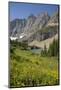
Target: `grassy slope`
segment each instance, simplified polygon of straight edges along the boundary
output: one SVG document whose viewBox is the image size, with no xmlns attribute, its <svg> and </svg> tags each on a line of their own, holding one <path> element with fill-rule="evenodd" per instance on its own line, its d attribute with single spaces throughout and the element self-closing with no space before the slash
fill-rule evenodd
<svg viewBox="0 0 61 90">
<path fill-rule="evenodd" d="M 33 86 L 48 85 L 54 85 L 58 84 L 58 62 L 57 57 L 42 57 L 39 55 L 32 54 L 31 52 L 23 50 L 16 49 L 15 51 L 15 55 L 18 57 L 13 58 L 15 59 L 10 60 L 10 75 L 11 75 L 10 79 L 10 83 L 11 87 L 20 87 L 29 86 Z"/>
</svg>

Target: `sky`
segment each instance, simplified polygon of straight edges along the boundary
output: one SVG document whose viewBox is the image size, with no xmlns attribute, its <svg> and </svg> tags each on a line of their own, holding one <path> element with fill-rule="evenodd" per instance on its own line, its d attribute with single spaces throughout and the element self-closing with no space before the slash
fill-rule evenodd
<svg viewBox="0 0 61 90">
<path fill-rule="evenodd" d="M 10 21 L 14 20 L 15 19 L 24 19 L 25 18 L 26 19 L 29 15 L 34 14 L 35 16 L 43 12 L 48 12 L 48 13 L 51 17 L 52 13 L 53 15 L 55 11 L 56 12 L 58 9 L 58 5 L 44 4 L 39 4 L 25 3 L 21 3 L 9 2 L 9 15 Z"/>
</svg>

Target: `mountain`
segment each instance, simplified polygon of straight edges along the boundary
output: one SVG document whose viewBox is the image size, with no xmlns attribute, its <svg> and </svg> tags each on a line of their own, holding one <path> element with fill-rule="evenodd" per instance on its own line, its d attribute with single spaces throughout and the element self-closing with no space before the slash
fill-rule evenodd
<svg viewBox="0 0 61 90">
<path fill-rule="evenodd" d="M 55 12 L 51 17 L 47 25 L 48 26 L 57 26 L 59 21 L 58 22 L 59 18 L 58 15 L 59 17 L 58 12 Z"/>
<path fill-rule="evenodd" d="M 34 41 L 34 40 L 41 41 L 52 37 L 58 33 L 58 12 L 55 12 L 54 15 L 53 15 L 50 17 L 47 12 L 42 12 L 44 13 L 41 13 L 36 16 L 35 17 L 32 13 L 30 16 L 29 15 L 27 19 L 16 19 L 10 22 L 10 36 L 11 40 L 16 40 L 16 39 L 21 42 L 23 41 L 27 41 L 28 43 L 28 44 Z"/>
<path fill-rule="evenodd" d="M 14 37 L 18 35 L 18 33 L 22 33 L 23 31 L 24 26 L 25 28 L 26 23 L 26 19 L 16 19 L 10 22 L 10 36 Z"/>
<path fill-rule="evenodd" d="M 44 48 L 44 45 L 46 45 L 47 49 L 48 49 L 50 44 L 53 42 L 54 39 L 58 39 L 58 33 L 59 31 L 58 30 L 60 29 L 58 27 L 59 27 L 59 21 L 58 20 L 59 20 L 59 17 L 57 12 L 55 14 L 50 17 L 49 21 L 47 22 L 47 24 L 45 25 L 45 27 L 42 28 L 42 29 L 36 32 L 35 35 L 34 35 L 36 39 L 34 39 L 32 41 L 27 44 L 32 47 L 32 46 L 35 46 L 40 48 Z M 35 36 L 36 35 L 36 36 Z"/>
<path fill-rule="evenodd" d="M 36 17 L 34 15 L 30 15 L 29 17 L 28 15 L 26 26 L 24 28 L 24 32 L 22 33 L 30 33 L 31 31 L 31 27 L 33 27 L 34 22 L 35 24 Z"/>
<path fill-rule="evenodd" d="M 28 45 L 31 47 L 33 46 L 38 47 L 44 49 L 45 44 L 47 49 L 48 49 L 50 44 L 52 43 L 55 38 L 57 41 L 58 37 L 58 34 L 57 34 L 52 37 L 50 37 L 42 41 L 39 41 L 35 40 L 29 43 Z"/>
<path fill-rule="evenodd" d="M 52 15 L 44 26 L 45 27 L 43 27 L 40 29 L 36 31 L 37 32 L 33 34 L 28 40 L 30 42 L 32 42 L 34 40 L 40 41 L 45 40 L 52 37 L 58 33 L 58 31 L 59 27 L 58 29 L 59 21 L 58 23 L 59 18 L 58 13 L 59 12 L 54 13 L 54 15 Z"/>
</svg>

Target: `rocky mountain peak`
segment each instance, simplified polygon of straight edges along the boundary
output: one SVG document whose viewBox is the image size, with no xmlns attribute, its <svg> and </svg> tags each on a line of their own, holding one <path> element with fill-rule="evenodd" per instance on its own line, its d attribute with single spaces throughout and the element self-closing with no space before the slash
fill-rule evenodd
<svg viewBox="0 0 61 90">
<path fill-rule="evenodd" d="M 39 14 L 37 16 L 35 16 L 32 14 L 30 16 L 29 15 L 27 19 L 16 19 L 11 22 L 10 22 L 10 32 L 12 33 L 10 34 L 11 37 L 18 37 L 18 39 L 19 41 L 28 40 L 29 39 L 29 41 L 31 41 L 30 39 L 32 39 L 33 40 L 35 36 L 38 38 L 38 41 L 40 39 L 41 36 L 40 35 L 39 33 L 38 34 L 35 34 L 36 32 L 39 32 L 39 30 L 42 30 L 42 28 L 43 28 L 49 25 L 55 25 L 55 22 L 58 20 L 58 14 L 57 13 L 52 16 L 51 18 L 48 14 L 47 12 L 44 12 Z M 53 22 L 53 24 L 51 24 Z M 34 36 L 34 35 L 36 35 Z M 42 35 L 43 36 L 43 35 Z M 30 37 L 31 37 L 31 38 Z M 29 38 L 30 38 L 30 39 Z"/>
<path fill-rule="evenodd" d="M 36 18 L 36 16 L 35 16 L 32 14 L 28 16 L 28 19 L 32 18 Z"/>
</svg>

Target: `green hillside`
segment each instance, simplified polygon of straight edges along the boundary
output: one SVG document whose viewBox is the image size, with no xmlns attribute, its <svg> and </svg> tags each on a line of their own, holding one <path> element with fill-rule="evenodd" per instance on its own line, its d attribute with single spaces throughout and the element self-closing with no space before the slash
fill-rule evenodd
<svg viewBox="0 0 61 90">
<path fill-rule="evenodd" d="M 27 87 L 31 86 L 35 86 L 48 85 L 57 85 L 59 84 L 58 69 L 58 57 L 43 57 L 39 54 L 35 54 L 28 50 L 22 50 L 18 47 L 14 48 L 14 50 L 11 50 L 10 57 L 10 87 L 25 87 L 29 86 Z"/>
</svg>

